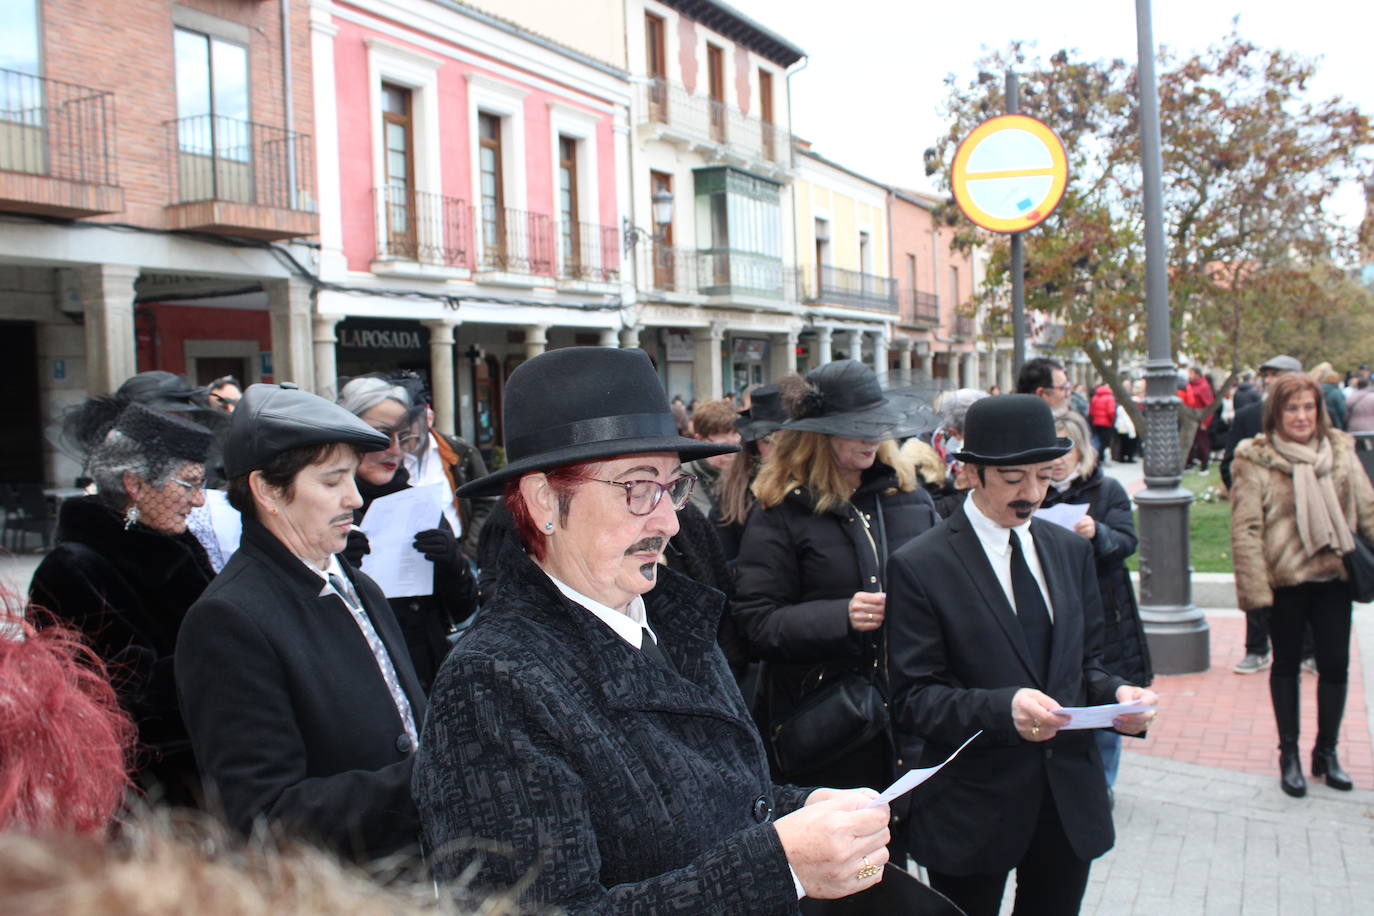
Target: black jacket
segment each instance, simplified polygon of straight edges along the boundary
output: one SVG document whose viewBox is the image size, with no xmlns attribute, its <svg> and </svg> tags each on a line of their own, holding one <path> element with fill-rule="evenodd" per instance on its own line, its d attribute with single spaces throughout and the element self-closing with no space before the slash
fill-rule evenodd
<svg viewBox="0 0 1374 916">
<path fill-rule="evenodd" d="M 418 840 L 419 821 L 409 790 L 414 750 L 367 641 L 339 596 L 320 596 L 325 582 L 256 521 L 244 519 L 242 543 L 227 565 L 187 615 L 177 644 L 176 679 L 192 741 L 209 792 L 214 792 L 231 826 L 247 832 L 260 817 L 314 838 L 350 857 L 363 860 L 410 849 Z M 427 705 L 397 624 L 378 586 L 344 561 L 343 565 L 389 654 L 418 726 Z"/>
<path fill-rule="evenodd" d="M 91 496 L 65 501 L 60 514 L 56 545 L 35 571 L 30 588 L 31 601 L 83 632 L 108 665 L 122 704 L 139 725 L 141 783 L 159 782 L 167 800 L 179 804 L 191 803 L 198 795 L 198 778 L 187 732 L 178 707 L 173 670 L 174 650 L 184 616 L 215 576 L 204 550 L 191 532 L 168 536 L 138 524 L 125 531 L 123 517 Z"/>
<path fill-rule="evenodd" d="M 1104 475 L 1100 465 L 1087 480 L 1076 478 L 1063 493 L 1051 488 L 1043 505 L 1068 504 L 1089 504 L 1088 513 L 1096 523 L 1096 534 L 1092 542 L 1104 617 L 1102 661 L 1107 670 L 1139 686 L 1147 686 L 1154 680 L 1149 650 L 1129 572 L 1124 561 L 1137 550 L 1138 540 L 1135 532 L 1130 499 L 1118 481 Z"/>
<path fill-rule="evenodd" d="M 1219 468 L 1220 475 L 1228 490 L 1232 485 L 1232 477 L 1230 470 L 1237 446 L 1242 442 L 1262 433 L 1264 402 L 1256 401 L 1236 410 L 1231 426 L 1225 454 Z"/>
<path fill-rule="evenodd" d="M 857 511 L 862 513 L 877 542 L 884 529 L 888 555 L 938 521 L 929 496 L 923 489 L 900 492 L 894 470 L 877 463 L 866 472 L 850 503 L 817 516 L 811 492 L 796 487 L 776 507 L 757 506 L 750 515 L 737 563 L 736 593 L 731 608 L 753 657 L 765 660 L 760 717 L 767 729 L 785 717 L 819 684 L 845 671 L 866 671 L 879 656 L 882 628 L 867 635 L 851 630 L 848 611 L 849 600 L 858 591 L 881 591 L 883 573 Z M 881 788 L 891 773 L 891 753 L 884 739 L 883 747 L 829 769 L 785 774 L 787 778 L 840 787 L 867 786 Z M 879 687 L 887 689 L 880 669 Z M 880 529 L 877 506 L 882 505 Z"/>
<path fill-rule="evenodd" d="M 1111 848 L 1114 833 L 1100 757 L 1091 731 L 1067 731 L 1044 743 L 1022 741 L 1012 724 L 1011 701 L 1018 688 L 1035 686 L 1066 707 L 1115 702 L 1115 690 L 1125 682 L 1101 665 L 1102 615 L 1092 547 L 1081 536 L 1048 522 L 1032 520 L 1031 530 L 1046 579 L 1054 616 L 1050 667 L 1043 682 L 1035 672 L 1021 628 L 965 512 L 956 512 L 934 529 L 898 550 L 890 562 L 889 617 L 894 724 L 898 731 L 925 739 L 922 767 L 940 762 L 979 728 L 984 733 L 929 785 L 913 792 L 907 841 L 914 857 L 929 869 L 959 876 L 1005 872 L 1020 862 L 1034 833 L 1042 800 L 1055 805 L 1075 856 L 1089 861 Z"/>
<path fill-rule="evenodd" d="M 448 478 L 454 491 L 466 483 L 487 475 L 488 470 L 477 448 L 462 438 L 431 430 L 455 456 L 456 460 L 446 464 Z M 463 527 L 462 541 L 465 553 L 471 558 L 476 559 L 481 531 L 496 502 L 494 497 L 457 499 L 459 516 Z"/>
<path fill-rule="evenodd" d="M 721 594 L 666 569 L 645 599 L 649 620 L 674 671 L 651 661 L 586 610 L 568 601 L 511 538 L 500 553 L 494 596 L 445 662 L 439 675 L 415 770 L 414 790 L 437 880 L 454 881 L 480 855 L 474 888 L 509 888 L 526 878 L 525 903 L 557 906 L 570 913 L 631 913 L 792 914 L 798 905 L 778 834 L 768 821 L 802 805 L 807 791 L 772 784 L 762 745 L 715 640 Z"/>
</svg>

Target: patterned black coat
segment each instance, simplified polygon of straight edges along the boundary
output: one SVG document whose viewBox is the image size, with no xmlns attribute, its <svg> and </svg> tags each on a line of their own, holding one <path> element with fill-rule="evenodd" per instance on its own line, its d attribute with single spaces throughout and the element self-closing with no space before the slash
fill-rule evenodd
<svg viewBox="0 0 1374 916">
<path fill-rule="evenodd" d="M 1043 504 L 1049 506 L 1060 503 L 1089 505 L 1088 513 L 1096 524 L 1096 535 L 1092 541 L 1105 622 L 1101 662 L 1108 671 L 1140 686 L 1148 686 L 1153 678 L 1151 659 L 1131 580 L 1125 560 L 1137 550 L 1138 541 L 1134 528 L 1130 499 L 1118 480 L 1105 476 L 1099 466 L 1088 479 L 1076 478 L 1063 494 L 1051 488 Z"/>
<path fill-rule="evenodd" d="M 571 913 L 791 914 L 797 911 L 795 891 L 778 835 L 768 820 L 802 805 L 806 791 L 771 783 L 762 746 L 715 638 L 722 596 L 667 569 L 646 599 L 649 617 L 675 672 L 651 662 L 583 608 L 569 602 L 511 539 L 502 553 L 494 595 L 439 671 L 415 769 L 414 792 L 436 878 L 452 881 L 480 855 L 476 888 L 511 888 L 530 874 L 526 903 L 558 906 Z M 509 852 L 482 852 L 493 841 Z"/>
</svg>

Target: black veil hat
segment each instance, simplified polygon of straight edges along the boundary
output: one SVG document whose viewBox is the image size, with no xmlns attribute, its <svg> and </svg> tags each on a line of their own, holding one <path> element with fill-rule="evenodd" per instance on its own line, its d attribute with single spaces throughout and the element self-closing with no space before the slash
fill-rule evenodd
<svg viewBox="0 0 1374 916">
<path fill-rule="evenodd" d="M 135 401 L 127 406 L 119 416 L 112 430 L 136 442 L 147 451 L 200 464 L 206 463 L 213 439 L 213 432 L 201 425 Z"/>
<path fill-rule="evenodd" d="M 918 385 L 884 389 L 873 370 L 863 363 L 850 359 L 831 361 L 806 376 L 811 387 L 792 410 L 792 418 L 781 425 L 783 429 L 808 431 L 867 441 L 879 441 L 917 435 L 937 429 L 940 420 L 928 401 L 936 386 L 928 383 L 925 391 Z"/>
<path fill-rule="evenodd" d="M 757 387 L 750 393 L 750 408 L 740 411 L 740 417 L 735 420 L 735 424 L 744 442 L 753 442 L 781 428 L 788 417 L 782 402 L 782 397 L 778 384 L 770 384 Z"/>
</svg>

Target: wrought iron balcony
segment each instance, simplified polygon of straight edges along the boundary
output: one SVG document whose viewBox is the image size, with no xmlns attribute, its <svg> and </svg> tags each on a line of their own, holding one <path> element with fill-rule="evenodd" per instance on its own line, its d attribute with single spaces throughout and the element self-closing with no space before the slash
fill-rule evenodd
<svg viewBox="0 0 1374 916">
<path fill-rule="evenodd" d="M 123 210 L 123 191 L 118 185 L 115 150 L 115 105 L 113 93 L 0 68 L 0 207 L 27 212 L 75 218 Z"/>
<path fill-rule="evenodd" d="M 694 294 L 704 296 L 733 296 L 776 301 L 780 305 L 786 302 L 796 302 L 796 274 L 794 269 L 785 267 L 779 258 L 728 249 L 697 250 L 656 245 L 651 249 L 649 270 L 641 278 L 647 289 L 662 294 Z"/>
<path fill-rule="evenodd" d="M 954 336 L 960 338 L 972 338 L 976 333 L 976 324 L 975 320 L 972 316 L 958 315 L 955 320 L 954 331 Z"/>
<path fill-rule="evenodd" d="M 547 215 L 505 207 L 479 206 L 477 210 L 477 235 L 480 254 L 477 269 L 505 273 L 552 277 L 555 273 L 555 229 L 553 220 Z"/>
<path fill-rule="evenodd" d="M 939 303 L 937 295 L 933 293 L 908 288 L 905 292 L 905 308 L 909 320 L 913 323 L 934 326 L 939 324 L 940 314 Z"/>
<path fill-rule="evenodd" d="M 742 112 L 722 101 L 689 92 L 683 86 L 663 80 L 650 80 L 640 86 L 642 125 L 650 126 L 666 138 L 692 145 L 707 145 L 745 161 L 786 165 L 789 160 L 791 136 L 783 127 Z"/>
<path fill-rule="evenodd" d="M 586 222 L 571 222 L 559 221 L 558 226 L 558 277 L 564 280 L 609 283 L 618 282 L 620 274 L 620 233 L 617 228 Z"/>
<path fill-rule="evenodd" d="M 419 192 L 393 185 L 373 189 L 374 206 L 377 222 L 377 260 L 400 260 L 447 267 L 471 267 L 470 207 L 465 200 L 426 192 Z"/>
<path fill-rule="evenodd" d="M 203 115 L 166 121 L 174 187 L 168 218 L 173 228 L 221 232 L 271 239 L 311 235 L 317 231 L 318 221 L 315 213 L 313 147 L 309 136 L 258 123 L 212 115 Z"/>
<path fill-rule="evenodd" d="M 853 306 L 895 312 L 899 311 L 895 279 L 824 265 L 806 269 L 804 297 L 810 301 Z"/>
</svg>

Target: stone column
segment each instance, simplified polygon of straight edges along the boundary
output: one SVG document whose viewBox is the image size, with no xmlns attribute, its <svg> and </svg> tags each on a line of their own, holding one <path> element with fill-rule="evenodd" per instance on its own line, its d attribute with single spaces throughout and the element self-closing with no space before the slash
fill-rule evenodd
<svg viewBox="0 0 1374 916">
<path fill-rule="evenodd" d="M 817 351 L 815 367 L 820 367 L 832 361 L 833 357 L 832 353 L 833 329 L 828 326 L 816 326 Z"/>
<path fill-rule="evenodd" d="M 864 331 L 857 329 L 851 329 L 846 332 L 848 336 L 848 358 L 858 361 L 862 361 L 862 354 Z"/>
<path fill-rule="evenodd" d="M 915 349 L 916 363 L 915 369 L 921 374 L 929 378 L 932 376 L 932 363 L 929 348 L 929 344 L 925 342 L 918 342 L 914 345 Z"/>
<path fill-rule="evenodd" d="M 875 372 L 881 381 L 886 383 L 890 371 L 888 354 L 889 340 L 885 333 L 879 332 L 874 335 L 873 362 Z"/>
<path fill-rule="evenodd" d="M 693 374 L 694 397 L 701 401 L 722 397 L 723 389 L 721 354 L 721 344 L 724 338 L 725 327 L 723 322 L 712 322 L 709 327 L 692 330 L 695 347 Z"/>
<path fill-rule="evenodd" d="M 546 351 L 547 345 L 547 335 L 549 326 L 545 324 L 539 324 L 527 328 L 525 341 L 526 353 L 526 359 L 530 359 Z"/>
<path fill-rule="evenodd" d="M 320 396 L 332 400 L 337 396 L 336 327 L 343 316 L 316 314 L 313 320 L 314 392 Z"/>
<path fill-rule="evenodd" d="M 609 348 L 619 348 L 619 330 L 614 328 L 601 329 L 600 335 L 599 346 Z"/>
<path fill-rule="evenodd" d="M 907 383 L 911 381 L 913 365 L 912 360 L 913 341 L 909 338 L 900 337 L 895 340 L 898 352 L 900 378 L 903 383 Z"/>
<path fill-rule="evenodd" d="M 312 299 L 310 286 L 304 281 L 292 278 L 262 281 L 268 296 L 272 338 L 271 344 L 273 377 L 276 382 L 289 381 L 307 387 L 315 378 L 313 360 Z"/>
<path fill-rule="evenodd" d="M 779 378 L 796 370 L 796 350 L 798 339 L 798 329 L 790 329 L 783 333 L 770 335 L 770 382 L 776 382 Z"/>
<path fill-rule="evenodd" d="M 983 388 L 980 369 L 980 359 L 976 350 L 971 350 L 963 356 L 964 369 L 963 373 L 964 387 L 979 389 Z"/>
<path fill-rule="evenodd" d="M 641 346 L 640 337 L 641 327 L 637 325 L 622 328 L 619 333 L 621 348 L 637 348 Z"/>
<path fill-rule="evenodd" d="M 455 329 L 460 322 L 455 319 L 426 320 L 421 323 L 429 329 L 430 369 L 430 384 L 433 401 L 434 425 L 440 432 L 450 435 L 456 434 L 457 428 L 454 358 Z"/>
<path fill-rule="evenodd" d="M 87 371 L 87 386 L 90 394 L 110 394 L 137 371 L 137 359 L 134 320 L 135 285 L 141 270 L 136 266 L 99 264 L 73 268 L 73 275 L 84 313 L 84 330 Z"/>
</svg>

